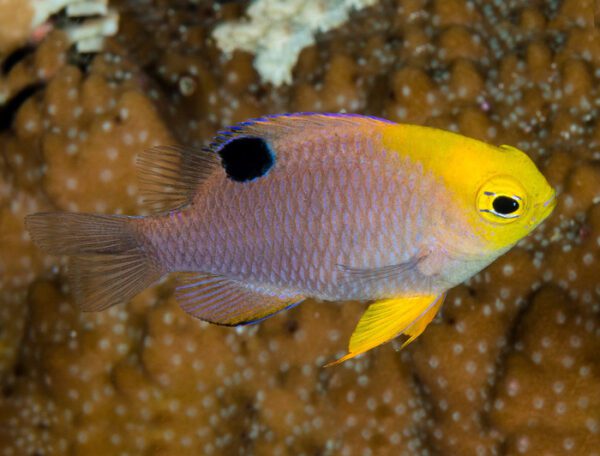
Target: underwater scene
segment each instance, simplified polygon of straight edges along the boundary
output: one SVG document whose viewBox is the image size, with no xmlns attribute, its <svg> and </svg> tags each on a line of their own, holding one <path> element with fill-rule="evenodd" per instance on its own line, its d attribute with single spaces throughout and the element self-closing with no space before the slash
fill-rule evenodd
<svg viewBox="0 0 600 456">
<path fill-rule="evenodd" d="M 0 456 L 102 455 L 485 456 L 501 455 L 600 456 L 600 1 L 583 0 L 0 0 Z"/>
</svg>

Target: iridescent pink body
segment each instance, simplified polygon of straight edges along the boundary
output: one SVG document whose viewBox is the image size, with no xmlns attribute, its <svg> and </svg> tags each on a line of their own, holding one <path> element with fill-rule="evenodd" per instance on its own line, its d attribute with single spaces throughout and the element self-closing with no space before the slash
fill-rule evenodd
<svg viewBox="0 0 600 456">
<path fill-rule="evenodd" d="M 168 271 L 201 271 L 239 280 L 252 289 L 282 297 L 300 295 L 329 300 L 357 299 L 362 300 L 447 289 L 470 274 L 470 268 L 463 268 L 460 277 L 443 274 L 456 270 L 450 266 L 453 260 L 441 239 L 449 230 L 469 234 L 468 227 L 448 209 L 451 204 L 450 195 L 442 182 L 396 151 L 385 150 L 381 144 L 381 132 L 371 124 L 364 128 L 341 124 L 328 129 L 295 132 L 273 142 L 277 164 L 265 177 L 246 183 L 233 182 L 219 168 L 204 181 L 188 207 L 166 215 L 140 220 L 142 230 Z M 372 269 L 412 262 L 425 255 L 426 259 L 403 272 L 401 281 L 395 274 L 376 280 L 353 280 L 347 268 Z M 425 269 L 439 271 L 438 275 L 424 274 Z"/>
<path fill-rule="evenodd" d="M 71 255 L 69 266 L 73 293 L 84 310 L 101 310 L 130 299 L 167 273 L 177 273 L 176 297 L 180 307 L 190 315 L 220 325 L 252 324 L 310 297 L 326 300 L 375 300 L 363 314 L 349 342 L 348 353 L 333 363 L 344 361 L 403 334 L 406 346 L 423 332 L 442 304 L 447 290 L 475 274 L 516 243 L 549 215 L 555 204 L 555 193 L 526 154 L 509 146 L 495 147 L 449 132 L 350 114 L 301 113 L 253 119 L 222 130 L 205 152 L 176 147 L 158 147 L 140 154 L 137 160 L 149 198 L 161 212 L 149 217 L 64 213 L 44 213 L 28 215 L 26 224 L 35 242 L 50 253 Z"/>
</svg>

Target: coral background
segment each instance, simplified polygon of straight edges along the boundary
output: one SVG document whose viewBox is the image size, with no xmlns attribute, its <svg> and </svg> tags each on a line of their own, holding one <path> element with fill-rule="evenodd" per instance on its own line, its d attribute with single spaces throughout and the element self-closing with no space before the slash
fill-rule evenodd
<svg viewBox="0 0 600 456">
<path fill-rule="evenodd" d="M 430 455 L 600 455 L 600 41 L 593 1 L 384 0 L 355 14 L 344 26 L 317 37 L 317 45 L 304 49 L 293 72 L 293 84 L 277 88 L 261 83 L 249 53 L 235 52 L 230 60 L 216 48 L 209 32 L 215 24 L 243 16 L 244 2 L 224 3 L 155 0 L 111 2 L 121 13 L 120 33 L 96 56 L 76 56 L 58 30 L 12 65 L 2 65 L 0 92 L 10 101 L 0 106 L 0 455 L 8 455 Z M 46 256 L 32 245 L 23 227 L 23 216 L 34 211 L 59 210 L 143 214 L 133 165 L 137 152 L 156 144 L 204 145 L 220 127 L 255 116 L 279 112 L 340 110 L 375 115 L 398 121 L 443 127 L 496 144 L 510 144 L 527 151 L 559 192 L 559 203 L 550 220 L 482 273 L 450 292 L 440 316 L 414 344 L 398 353 L 394 342 L 332 369 L 321 366 L 343 351 L 364 304 L 307 302 L 260 324 L 240 330 L 211 326 L 192 319 L 177 308 L 168 279 L 127 304 L 99 314 L 82 314 L 70 299 L 64 259 Z"/>
</svg>

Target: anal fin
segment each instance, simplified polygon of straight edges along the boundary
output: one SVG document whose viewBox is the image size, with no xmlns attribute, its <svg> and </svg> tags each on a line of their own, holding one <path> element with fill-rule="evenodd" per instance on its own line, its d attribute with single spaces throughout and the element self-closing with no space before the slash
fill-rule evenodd
<svg viewBox="0 0 600 456">
<path fill-rule="evenodd" d="M 403 344 L 402 349 L 422 333 L 427 325 L 431 322 L 444 300 L 445 293 L 438 295 L 426 295 L 394 298 L 377 301 L 370 305 L 361 318 L 351 337 L 347 354 L 339 359 L 325 365 L 331 366 L 347 360 L 389 341 L 402 334 L 409 337 Z"/>
<path fill-rule="evenodd" d="M 176 297 L 180 306 L 184 311 L 192 316 L 211 323 L 229 326 L 233 326 L 256 323 L 273 315 L 278 312 L 290 308 L 304 300 L 304 296 L 278 296 L 253 290 L 240 282 L 220 276 L 204 273 L 183 273 L 178 276 L 179 285 L 176 290 Z"/>
</svg>

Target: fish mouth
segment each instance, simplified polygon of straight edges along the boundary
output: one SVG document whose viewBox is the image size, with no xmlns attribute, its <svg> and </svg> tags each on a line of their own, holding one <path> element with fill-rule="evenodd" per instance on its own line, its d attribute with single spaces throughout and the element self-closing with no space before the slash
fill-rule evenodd
<svg viewBox="0 0 600 456">
<path fill-rule="evenodd" d="M 552 190 L 552 194 L 551 195 L 542 205 L 542 215 L 541 220 L 545 219 L 553 211 L 557 204 L 556 191 Z"/>
<path fill-rule="evenodd" d="M 538 215 L 536 218 L 536 224 L 540 223 L 548 217 L 553 211 L 557 204 L 556 192 L 553 189 L 551 194 L 540 206 L 538 210 Z"/>
<path fill-rule="evenodd" d="M 556 192 L 553 189 L 550 195 L 543 203 L 539 203 L 535 205 L 535 210 L 533 219 L 529 222 L 529 226 L 532 228 L 538 225 L 548 217 L 553 211 L 557 204 Z"/>
</svg>

